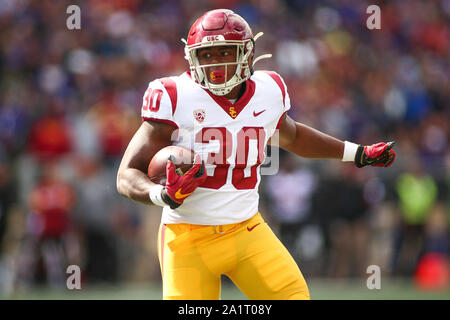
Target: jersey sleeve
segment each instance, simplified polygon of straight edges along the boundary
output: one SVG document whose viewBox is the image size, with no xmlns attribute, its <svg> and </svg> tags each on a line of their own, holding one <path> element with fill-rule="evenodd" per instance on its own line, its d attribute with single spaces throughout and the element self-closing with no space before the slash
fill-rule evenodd
<svg viewBox="0 0 450 320">
<path fill-rule="evenodd" d="M 291 107 L 289 95 L 287 89 L 287 87 L 284 81 L 281 76 L 277 73 L 273 71 L 263 71 L 273 79 L 279 89 L 280 95 L 281 102 L 282 100 L 281 106 L 281 110 L 283 114 L 288 111 Z"/>
<path fill-rule="evenodd" d="M 283 79 L 280 75 L 277 74 L 281 82 L 282 86 L 283 96 L 284 100 L 283 107 L 283 113 L 288 112 L 286 111 L 290 110 L 291 106 L 290 98 L 288 92 L 287 87 Z"/>
<path fill-rule="evenodd" d="M 279 100 L 280 110 L 279 117 L 277 122 L 276 129 L 279 129 L 281 122 L 281 121 L 283 117 L 291 107 L 290 99 L 285 82 L 279 74 L 273 71 L 263 71 L 272 78 L 276 84 L 273 84 L 278 87 L 279 91 Z"/>
<path fill-rule="evenodd" d="M 144 94 L 141 110 L 141 116 L 143 121 L 153 121 L 166 123 L 175 127 L 178 128 L 178 124 L 173 115 L 176 109 L 177 95 L 176 85 L 175 81 L 169 78 L 162 78 L 150 82 L 148 87 Z"/>
</svg>

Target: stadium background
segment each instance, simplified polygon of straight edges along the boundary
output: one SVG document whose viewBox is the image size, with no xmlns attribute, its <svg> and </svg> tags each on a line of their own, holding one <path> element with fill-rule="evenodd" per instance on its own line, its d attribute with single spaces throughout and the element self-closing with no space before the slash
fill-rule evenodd
<svg viewBox="0 0 450 320">
<path fill-rule="evenodd" d="M 0 299 L 92 298 L 161 299 L 160 274 L 156 251 L 156 235 L 160 214 L 157 208 L 141 206 L 119 196 L 115 187 L 115 177 L 121 156 L 131 136 L 140 124 L 140 105 L 148 82 L 159 77 L 179 74 L 188 68 L 180 38 L 185 37 L 193 21 L 205 11 L 222 7 L 232 9 L 248 21 L 254 33 L 262 31 L 266 34 L 257 42 L 257 54 L 272 53 L 274 58 L 259 63 L 256 69 L 272 69 L 284 76 L 291 99 L 293 118 L 339 138 L 364 144 L 396 140 L 397 161 L 388 169 L 373 168 L 357 169 L 337 161 L 299 159 L 282 153 L 279 175 L 264 177 L 261 186 L 261 212 L 296 259 L 310 287 L 312 299 L 450 299 L 448 286 L 450 150 L 449 145 L 449 28 L 450 0 L 372 2 L 351 0 L 341 1 L 250 0 L 158 1 L 128 0 L 102 1 L 62 1 L 0 0 Z M 66 287 L 66 266 L 79 265 L 82 271 L 82 290 L 69 291 Z M 368 30 L 366 9 L 372 3 L 381 7 L 381 30 Z M 81 30 L 68 30 L 66 8 L 77 3 L 81 9 Z M 381 270 L 381 290 L 368 290 L 366 285 L 368 265 L 378 265 Z M 246 298 L 225 279 L 223 299 Z"/>
</svg>

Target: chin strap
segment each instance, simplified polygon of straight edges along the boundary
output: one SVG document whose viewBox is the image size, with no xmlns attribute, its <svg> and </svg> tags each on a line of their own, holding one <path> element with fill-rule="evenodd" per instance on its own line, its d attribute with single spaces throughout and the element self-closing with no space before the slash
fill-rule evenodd
<svg viewBox="0 0 450 320">
<path fill-rule="evenodd" d="M 262 55 L 256 58 L 253 62 L 252 67 L 260 60 L 270 58 L 272 57 L 272 54 L 265 54 L 263 55 Z"/>
<path fill-rule="evenodd" d="M 265 33 L 262 32 L 260 32 L 256 34 L 253 38 L 254 42 L 255 41 Z"/>
<path fill-rule="evenodd" d="M 272 56 L 272 54 L 268 53 L 270 54 L 264 54 L 254 59 L 253 63 L 251 67 L 253 70 L 253 68 L 256 63 L 257 62 L 263 59 L 271 58 Z M 265 33 L 262 32 L 260 32 L 254 36 L 252 40 L 253 44 L 255 44 L 255 41 L 259 38 Z"/>
</svg>

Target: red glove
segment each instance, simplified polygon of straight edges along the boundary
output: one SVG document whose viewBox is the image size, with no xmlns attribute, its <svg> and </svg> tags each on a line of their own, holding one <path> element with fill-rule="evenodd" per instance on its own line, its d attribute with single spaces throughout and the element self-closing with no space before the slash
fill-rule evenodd
<svg viewBox="0 0 450 320">
<path fill-rule="evenodd" d="M 162 191 L 161 195 L 163 201 L 169 205 L 173 209 L 179 207 L 188 196 L 194 192 L 197 187 L 204 183 L 207 177 L 205 166 L 199 155 L 197 155 L 195 159 L 193 167 L 184 174 L 180 176 L 176 171 L 172 156 L 168 160 L 166 167 L 166 173 L 167 179 L 165 187 Z"/>
<path fill-rule="evenodd" d="M 359 168 L 370 165 L 380 167 L 388 167 L 394 162 L 395 156 L 395 151 L 391 149 L 396 142 L 387 142 L 389 143 L 379 142 L 381 143 L 374 144 L 370 146 L 365 146 L 359 145 L 355 158 L 355 165 Z"/>
</svg>

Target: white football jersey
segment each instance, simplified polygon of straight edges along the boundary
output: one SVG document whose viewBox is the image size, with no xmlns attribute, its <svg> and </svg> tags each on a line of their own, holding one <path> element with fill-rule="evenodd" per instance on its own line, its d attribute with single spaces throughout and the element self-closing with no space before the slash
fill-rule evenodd
<svg viewBox="0 0 450 320">
<path fill-rule="evenodd" d="M 162 223 L 185 223 L 205 225 L 219 225 L 237 223 L 248 219 L 258 212 L 260 173 L 260 165 L 264 162 L 266 144 L 277 128 L 283 115 L 290 107 L 290 101 L 284 81 L 277 73 L 269 71 L 256 71 L 246 83 L 246 89 L 240 99 L 233 103 L 222 96 L 216 96 L 199 86 L 186 72 L 179 76 L 160 79 L 151 82 L 144 96 L 141 114 L 143 120 L 158 121 L 170 124 L 178 128 L 173 138 L 173 144 L 187 147 L 200 154 L 205 162 L 208 177 L 205 183 L 195 190 L 190 196 L 186 198 L 181 206 L 174 210 L 167 206 L 163 208 Z"/>
</svg>

